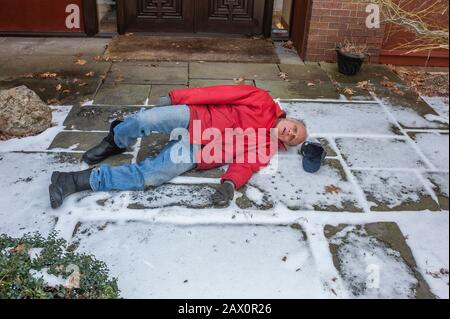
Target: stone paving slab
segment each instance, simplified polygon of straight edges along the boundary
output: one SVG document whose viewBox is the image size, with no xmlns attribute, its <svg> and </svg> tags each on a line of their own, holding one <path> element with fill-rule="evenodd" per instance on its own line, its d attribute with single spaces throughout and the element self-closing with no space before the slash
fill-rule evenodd
<svg viewBox="0 0 450 319">
<path fill-rule="evenodd" d="M 157 156 L 168 142 L 169 140 L 169 134 L 157 133 L 153 133 L 149 136 L 142 138 L 140 149 L 137 156 L 137 161 L 138 163 L 148 158 Z M 224 170 L 221 168 L 214 168 L 216 169 L 204 170 L 197 170 L 195 169 L 185 173 L 181 176 L 195 177 L 204 178 L 218 178 L 223 174 Z"/>
<path fill-rule="evenodd" d="M 39 78 L 42 74 L 49 73 L 56 73 L 59 78 L 71 78 L 84 79 L 88 73 L 93 72 L 93 77 L 98 78 L 105 76 L 111 65 L 111 62 L 95 61 L 93 56 L 88 56 L 79 57 L 72 56 L 21 56 L 8 59 L 10 62 L 0 66 L 0 80 L 14 79 L 33 75 L 34 77 Z M 84 65 L 76 64 L 78 58 L 87 61 Z"/>
<path fill-rule="evenodd" d="M 449 173 L 427 173 L 423 175 L 432 183 L 432 187 L 438 198 L 439 204 L 442 210 L 449 210 Z"/>
<path fill-rule="evenodd" d="M 167 96 L 170 91 L 178 89 L 182 89 L 188 87 L 185 85 L 151 85 L 151 87 L 148 103 L 150 105 L 155 105 L 160 102 L 159 101 L 161 97 L 166 96 Z"/>
<path fill-rule="evenodd" d="M 65 129 L 68 130 L 95 131 L 109 131 L 111 122 L 117 119 L 122 119 L 126 116 L 138 111 L 143 107 L 138 107 L 128 106 L 124 107 L 120 106 L 74 106 L 64 122 Z"/>
<path fill-rule="evenodd" d="M 415 93 L 410 89 L 405 87 L 402 91 L 404 95 L 393 93 L 389 90 L 385 88 L 378 88 L 376 93 L 380 98 L 402 127 L 407 128 L 427 128 L 448 129 L 448 124 L 429 120 L 425 116 L 430 115 L 436 116 L 438 115 L 433 108 L 432 108 Z"/>
<path fill-rule="evenodd" d="M 399 139 L 386 139 L 356 138 L 336 138 L 336 143 L 348 165 L 351 167 L 374 168 L 425 168 L 425 164 L 420 156 L 416 152 L 413 147 L 409 145 L 407 141 Z M 400 154 L 403 156 L 389 156 L 393 154 Z"/>
<path fill-rule="evenodd" d="M 212 194 L 216 191 L 216 185 L 199 185 L 165 184 L 156 188 L 148 188 L 144 191 L 140 192 L 132 192 L 128 208 L 133 209 L 158 208 L 176 206 L 201 209 L 200 208 L 214 207 L 211 198 Z M 187 192 L 192 196 L 186 197 Z"/>
<path fill-rule="evenodd" d="M 103 84 L 99 89 L 95 96 L 93 105 L 143 105 L 145 104 L 150 93 L 151 85 L 120 84 Z"/>
<path fill-rule="evenodd" d="M 264 64 L 242 63 L 195 63 L 190 63 L 190 72 L 189 70 L 190 79 L 228 79 L 230 80 L 241 77 L 247 80 L 280 80 L 278 64 Z"/>
<path fill-rule="evenodd" d="M 320 62 L 320 67 L 334 80 L 340 83 L 349 84 L 357 84 L 358 82 L 371 80 L 369 81 L 374 84 L 378 84 L 384 81 L 389 81 L 401 84 L 404 83 L 395 73 L 388 69 L 385 65 L 377 64 L 363 64 L 359 73 L 353 76 L 349 76 L 339 73 L 338 70 L 337 63 L 332 63 Z"/>
<path fill-rule="evenodd" d="M 319 134 L 371 134 L 394 135 L 399 134 L 398 130 L 394 124 L 390 121 L 388 116 L 379 104 L 353 104 L 344 102 L 340 103 L 306 102 L 295 102 L 291 103 L 283 103 L 282 106 L 289 116 L 305 120 L 309 129 L 310 133 Z"/>
<path fill-rule="evenodd" d="M 114 63 L 110 71 L 107 76 L 106 81 L 107 82 L 142 84 L 173 84 L 188 85 L 188 68 L 184 66 L 177 66 L 165 67 L 157 65 L 137 65 L 126 63 Z"/>
<path fill-rule="evenodd" d="M 68 149 L 74 151 L 86 151 L 90 149 L 100 143 L 107 134 L 108 133 L 96 132 L 61 132 L 56 136 L 51 144 L 48 149 Z M 131 148 L 134 144 L 129 146 L 129 150 L 131 150 Z"/>
<path fill-rule="evenodd" d="M 353 225 L 325 226 L 324 232 L 329 241 L 329 246 L 333 257 L 333 261 L 347 287 L 355 298 L 411 298 L 435 298 L 425 280 L 417 269 L 417 265 L 411 250 L 406 243 L 405 238 L 396 223 L 372 223 L 363 225 Z"/>
<path fill-rule="evenodd" d="M 360 185 L 368 200 L 372 211 L 415 211 L 430 210 L 435 211 L 440 210 L 439 205 L 435 202 L 431 196 L 426 190 L 420 179 L 414 173 L 408 172 L 382 171 L 353 171 L 354 174 L 358 180 Z"/>
<path fill-rule="evenodd" d="M 280 70 L 288 75 L 288 79 L 292 81 L 293 80 L 297 80 L 311 82 L 315 83 L 322 82 L 326 82 L 331 83 L 330 79 L 326 72 L 317 65 L 309 65 L 287 64 L 280 64 L 279 66 Z"/>
<path fill-rule="evenodd" d="M 280 79 L 276 80 L 261 80 L 255 79 L 256 86 L 268 91 L 273 98 L 290 99 L 306 98 L 315 99 L 323 98 L 332 99 L 337 99 L 339 96 L 334 87 L 330 81 L 324 82 L 316 82 L 314 86 L 309 86 L 308 81 L 302 80 L 298 80 L 280 81 Z"/>
<path fill-rule="evenodd" d="M 123 165 L 127 165 L 132 163 L 133 155 L 125 153 L 123 154 L 116 155 L 106 159 L 100 163 L 96 165 L 91 165 L 91 167 L 98 166 L 102 164 L 108 164 L 114 166 Z M 76 164 L 80 165 L 80 163 L 85 163 L 81 160 L 83 153 L 63 152 L 54 153 L 57 160 L 62 163 L 67 163 Z M 75 167 L 74 170 L 79 170 L 81 167 Z"/>
<path fill-rule="evenodd" d="M 227 79 L 221 80 L 209 79 L 205 80 L 199 79 L 191 79 L 189 82 L 189 87 L 203 87 L 219 85 L 237 85 L 236 81 L 232 80 L 225 80 Z M 251 85 L 255 86 L 255 82 L 252 80 L 245 80 L 244 84 L 247 85 Z"/>
<path fill-rule="evenodd" d="M 250 186 L 256 188 L 249 197 L 250 200 L 256 200 L 266 196 L 272 204 L 282 203 L 292 210 L 340 211 L 355 212 L 361 212 L 362 210 L 354 193 L 352 185 L 348 180 L 342 167 L 338 160 L 329 159 L 325 161 L 319 172 L 312 174 L 305 172 L 302 167 L 302 159 L 300 155 L 296 154 L 296 150 L 292 150 L 289 154 L 279 154 L 278 164 L 272 161 L 267 169 L 252 177 L 250 181 Z M 269 168 L 275 169 L 275 164 L 279 167 L 275 172 Z"/>
<path fill-rule="evenodd" d="M 228 225 L 188 226 L 161 225 L 135 222 L 118 224 L 101 222 L 95 223 L 82 223 L 73 240 L 80 243 L 76 252 L 94 254 L 99 259 L 107 262 L 112 276 L 118 277 L 120 288 L 125 298 L 311 298 L 324 296 L 324 287 L 317 271 L 315 262 L 306 238 L 301 229 L 284 226 L 245 225 L 241 226 Z"/>
<path fill-rule="evenodd" d="M 39 37 L 4 37 L 2 43 L 2 48 L 0 48 L 0 55 L 7 54 L 15 56 L 22 55 L 30 56 L 31 55 L 36 55 L 45 56 L 50 54 L 53 55 L 63 55 L 67 56 L 80 54 L 87 55 L 102 55 L 105 50 L 105 46 L 109 43 L 110 39 L 104 38 L 66 38 L 60 37 L 56 38 L 52 37 L 45 38 Z"/>
<path fill-rule="evenodd" d="M 449 170 L 449 134 L 425 133 L 408 133 L 415 141 L 419 148 L 436 168 L 436 169 Z"/>
</svg>

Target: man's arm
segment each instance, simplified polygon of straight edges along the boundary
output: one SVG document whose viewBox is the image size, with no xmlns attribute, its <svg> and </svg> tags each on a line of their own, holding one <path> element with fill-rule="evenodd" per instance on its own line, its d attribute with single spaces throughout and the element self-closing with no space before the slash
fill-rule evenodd
<svg viewBox="0 0 450 319">
<path fill-rule="evenodd" d="M 272 100 L 269 94 L 265 91 L 256 87 L 247 85 L 222 85 L 218 86 L 214 86 L 201 88 L 189 88 L 171 91 L 169 94 L 171 99 L 172 104 L 176 105 L 180 104 L 195 105 L 228 105 L 226 104 L 236 105 L 259 106 Z"/>
</svg>

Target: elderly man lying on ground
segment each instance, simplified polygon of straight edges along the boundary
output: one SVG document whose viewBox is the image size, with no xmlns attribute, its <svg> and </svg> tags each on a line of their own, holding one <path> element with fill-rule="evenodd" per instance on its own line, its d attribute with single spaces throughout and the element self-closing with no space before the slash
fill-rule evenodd
<svg viewBox="0 0 450 319">
<path fill-rule="evenodd" d="M 64 199 L 71 194 L 86 190 L 100 191 L 119 190 L 143 190 L 147 186 L 157 187 L 186 172 L 195 168 L 199 170 L 209 169 L 229 164 L 228 168 L 221 178 L 221 184 L 212 198 L 214 205 L 226 205 L 233 199 L 234 191 L 246 184 L 253 174 L 269 163 L 270 159 L 280 149 L 285 150 L 287 146 L 297 146 L 307 139 L 307 131 L 303 122 L 292 118 L 286 118 L 285 114 L 267 92 L 256 87 L 244 85 L 227 85 L 201 88 L 190 88 L 171 91 L 161 106 L 143 110 L 128 117 L 123 121 L 116 120 L 111 125 L 110 132 L 101 143 L 85 153 L 81 159 L 91 165 L 99 163 L 110 156 L 122 153 L 138 138 L 147 136 L 154 132 L 171 133 L 171 140 L 157 157 L 150 157 L 139 163 L 114 167 L 104 164 L 99 167 L 81 171 L 65 173 L 56 171 L 52 175 L 49 190 L 51 206 L 56 208 L 62 205 Z"/>
</svg>

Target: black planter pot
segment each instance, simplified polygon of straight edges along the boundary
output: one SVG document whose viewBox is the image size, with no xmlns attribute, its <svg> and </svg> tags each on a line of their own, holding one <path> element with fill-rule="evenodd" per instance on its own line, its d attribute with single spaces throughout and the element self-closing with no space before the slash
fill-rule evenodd
<svg viewBox="0 0 450 319">
<path fill-rule="evenodd" d="M 346 75 L 354 75 L 358 73 L 365 59 L 365 57 L 363 57 L 356 55 L 343 52 L 341 50 L 338 46 L 336 49 L 337 54 L 337 58 L 338 68 L 339 72 Z"/>
</svg>

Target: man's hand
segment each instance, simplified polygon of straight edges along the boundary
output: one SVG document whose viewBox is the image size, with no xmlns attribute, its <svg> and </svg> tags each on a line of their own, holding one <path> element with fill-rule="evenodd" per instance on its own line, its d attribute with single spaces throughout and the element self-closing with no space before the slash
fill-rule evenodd
<svg viewBox="0 0 450 319">
<path fill-rule="evenodd" d="M 231 200 L 232 200 L 234 196 L 234 192 L 235 188 L 233 182 L 229 181 L 224 181 L 219 187 L 216 192 L 212 195 L 212 201 L 214 205 L 219 206 L 224 206 L 228 205 Z"/>
</svg>

